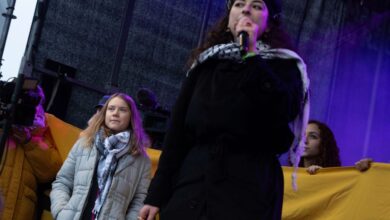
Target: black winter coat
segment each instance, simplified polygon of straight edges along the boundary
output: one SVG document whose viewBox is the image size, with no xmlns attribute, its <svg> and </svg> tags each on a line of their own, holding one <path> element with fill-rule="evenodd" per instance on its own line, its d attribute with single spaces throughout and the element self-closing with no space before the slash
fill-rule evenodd
<svg viewBox="0 0 390 220">
<path fill-rule="evenodd" d="M 160 207 L 161 220 L 196 220 L 205 215 L 207 220 L 243 220 L 247 219 L 268 220 L 281 218 L 283 195 L 283 176 L 277 155 L 287 151 L 293 139 L 293 135 L 288 126 L 289 122 L 293 120 L 300 110 L 302 99 L 302 83 L 299 71 L 294 60 L 279 59 L 267 60 L 254 56 L 241 63 L 229 60 L 221 60 L 211 59 L 196 67 L 185 80 L 172 113 L 172 123 L 167 133 L 157 172 L 151 184 L 145 203 Z"/>
</svg>

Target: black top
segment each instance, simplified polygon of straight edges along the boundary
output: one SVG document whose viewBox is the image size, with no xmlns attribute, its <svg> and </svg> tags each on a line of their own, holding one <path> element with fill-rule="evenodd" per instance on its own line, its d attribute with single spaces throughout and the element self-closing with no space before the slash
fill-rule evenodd
<svg viewBox="0 0 390 220">
<path fill-rule="evenodd" d="M 248 156 L 261 155 L 253 161 L 261 160 L 266 164 L 273 164 L 271 169 L 278 173 L 277 179 L 281 178 L 280 166 L 276 161 L 276 155 L 287 151 L 293 139 L 293 135 L 288 126 L 288 122 L 292 121 L 301 109 L 302 97 L 302 84 L 300 73 L 294 60 L 279 59 L 265 60 L 256 55 L 241 63 L 229 60 L 221 60 L 211 59 L 195 68 L 183 82 L 182 88 L 172 113 L 172 122 L 165 139 L 163 151 L 161 155 L 158 169 L 149 189 L 145 203 L 159 207 L 165 206 L 176 190 L 178 185 L 184 178 L 195 180 L 195 175 L 204 176 L 215 179 L 215 173 L 225 173 L 228 177 L 231 167 L 225 162 L 237 155 L 246 155 L 242 161 L 248 160 Z M 198 159 L 205 153 L 209 155 L 206 160 Z M 193 162 L 188 162 L 190 157 L 195 154 Z M 221 164 L 227 171 L 220 171 Z M 253 174 L 248 172 L 248 178 L 252 178 Z M 206 149 L 201 151 L 193 150 L 196 148 Z M 200 167 L 197 172 L 193 166 Z M 270 172 L 262 170 L 252 172 Z M 211 200 L 206 198 L 208 203 L 212 204 Z M 219 168 L 215 169 L 216 160 Z M 231 163 L 237 163 L 236 159 Z M 192 167 L 187 169 L 182 167 Z M 279 182 L 283 183 L 283 178 Z"/>
<path fill-rule="evenodd" d="M 98 183 L 97 176 L 97 166 L 95 169 L 95 171 L 92 179 L 91 186 L 87 198 L 87 202 L 83 210 L 82 217 L 81 219 L 89 220 L 93 220 L 95 219 L 93 214 L 92 212 L 94 208 L 95 204 L 95 202 L 99 193 Z M 97 163 L 96 163 L 96 166 L 99 164 Z"/>
</svg>

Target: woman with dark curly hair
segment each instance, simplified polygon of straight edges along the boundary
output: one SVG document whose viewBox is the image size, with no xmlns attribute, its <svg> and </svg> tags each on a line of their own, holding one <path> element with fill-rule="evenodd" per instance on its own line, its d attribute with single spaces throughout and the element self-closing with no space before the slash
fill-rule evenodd
<svg viewBox="0 0 390 220">
<path fill-rule="evenodd" d="M 171 124 L 166 135 L 158 168 L 150 187 L 144 206 L 140 211 L 138 219 L 152 220 L 158 211 L 162 220 L 197 220 L 201 219 L 216 220 L 258 219 L 275 220 L 281 219 L 284 182 L 282 170 L 278 160 L 277 155 L 287 151 L 291 147 L 301 143 L 308 109 L 306 96 L 308 81 L 303 61 L 286 41 L 286 35 L 279 29 L 280 2 L 276 0 L 230 0 L 228 4 L 228 12 L 221 21 L 210 33 L 203 46 L 195 50 L 191 60 L 191 65 L 172 113 Z M 247 35 L 247 44 L 240 43 L 241 36 Z"/>
<path fill-rule="evenodd" d="M 299 165 L 301 167 L 307 167 L 310 174 L 317 169 L 315 168 L 326 167 L 334 167 L 341 166 L 339 155 L 339 149 L 335 139 L 333 133 L 328 126 L 321 122 L 313 120 L 310 120 L 306 130 L 306 139 L 304 151 L 302 155 L 302 159 Z"/>
<path fill-rule="evenodd" d="M 304 151 L 302 155 L 302 159 L 299 165 L 301 167 L 306 167 L 308 172 L 311 174 L 315 174 L 318 170 L 324 167 L 336 167 L 341 166 L 341 163 L 339 155 L 339 148 L 337 145 L 336 140 L 333 133 L 329 127 L 325 124 L 321 122 L 314 120 L 310 120 L 306 130 L 306 139 Z M 368 169 L 372 160 L 368 158 L 365 158 L 355 163 L 355 167 L 360 171 L 364 171 Z"/>
</svg>

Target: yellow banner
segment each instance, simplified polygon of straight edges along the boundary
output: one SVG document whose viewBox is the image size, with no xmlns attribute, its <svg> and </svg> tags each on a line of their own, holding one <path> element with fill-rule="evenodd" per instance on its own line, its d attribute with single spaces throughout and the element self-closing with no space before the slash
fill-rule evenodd
<svg viewBox="0 0 390 220">
<path fill-rule="evenodd" d="M 358 171 L 353 167 L 325 168 L 320 170 L 318 174 L 312 175 L 308 174 L 305 169 L 301 168 L 297 172 L 298 180 L 298 191 L 293 191 L 291 183 L 291 176 L 293 169 L 290 167 L 283 167 L 285 182 L 285 189 L 282 220 L 390 220 L 390 164 L 378 163 L 373 163 L 371 167 L 368 171 L 362 173 Z"/>
<path fill-rule="evenodd" d="M 367 171 L 362 173 L 351 167 L 327 168 L 321 169 L 318 174 L 312 175 L 308 174 L 304 168 L 298 169 L 297 177 L 298 191 L 292 190 L 291 177 L 293 169 L 290 167 L 283 167 L 285 182 L 285 189 L 283 209 L 283 220 L 390 220 L 390 164 L 377 163 L 373 163 L 371 168 Z M 49 114 L 48 120 L 49 126 L 54 139 L 64 161 L 68 152 L 79 136 L 80 129 L 66 123 Z M 152 168 L 153 174 L 156 169 L 160 153 L 158 150 L 148 149 L 147 151 L 152 161 Z"/>
</svg>

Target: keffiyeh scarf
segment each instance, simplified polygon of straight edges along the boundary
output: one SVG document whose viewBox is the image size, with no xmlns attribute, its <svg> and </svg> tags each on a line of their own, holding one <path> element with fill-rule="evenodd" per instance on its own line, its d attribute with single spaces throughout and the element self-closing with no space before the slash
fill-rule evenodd
<svg viewBox="0 0 390 220">
<path fill-rule="evenodd" d="M 99 192 L 97 197 L 95 201 L 95 205 L 93 210 L 96 220 L 98 217 L 98 215 L 105 200 L 112 182 L 112 179 L 116 169 L 118 161 L 122 156 L 129 152 L 130 148 L 130 131 L 126 131 L 115 134 L 108 137 L 104 138 L 104 130 L 102 127 L 97 133 L 95 139 L 95 146 L 96 146 L 100 156 L 98 163 L 97 172 L 97 176 Z"/>
<path fill-rule="evenodd" d="M 296 53 L 288 49 L 280 48 L 272 48 L 268 45 L 260 41 L 257 41 L 255 53 L 264 59 L 292 59 L 297 62 L 297 66 L 300 72 L 303 86 L 303 99 L 301 105 L 301 111 L 289 125 L 294 134 L 294 140 L 290 148 L 290 155 L 291 161 L 294 167 L 294 171 L 292 175 L 292 182 L 294 190 L 297 190 L 296 178 L 299 161 L 304 148 L 305 136 L 305 132 L 308 121 L 310 108 L 309 91 L 309 81 L 306 69 L 306 65 L 300 56 Z M 200 64 L 212 58 L 233 60 L 237 62 L 243 62 L 242 56 L 239 47 L 239 43 L 230 43 L 226 44 L 221 44 L 211 47 L 200 54 L 198 58 L 187 72 L 187 78 L 192 70 Z"/>
</svg>

